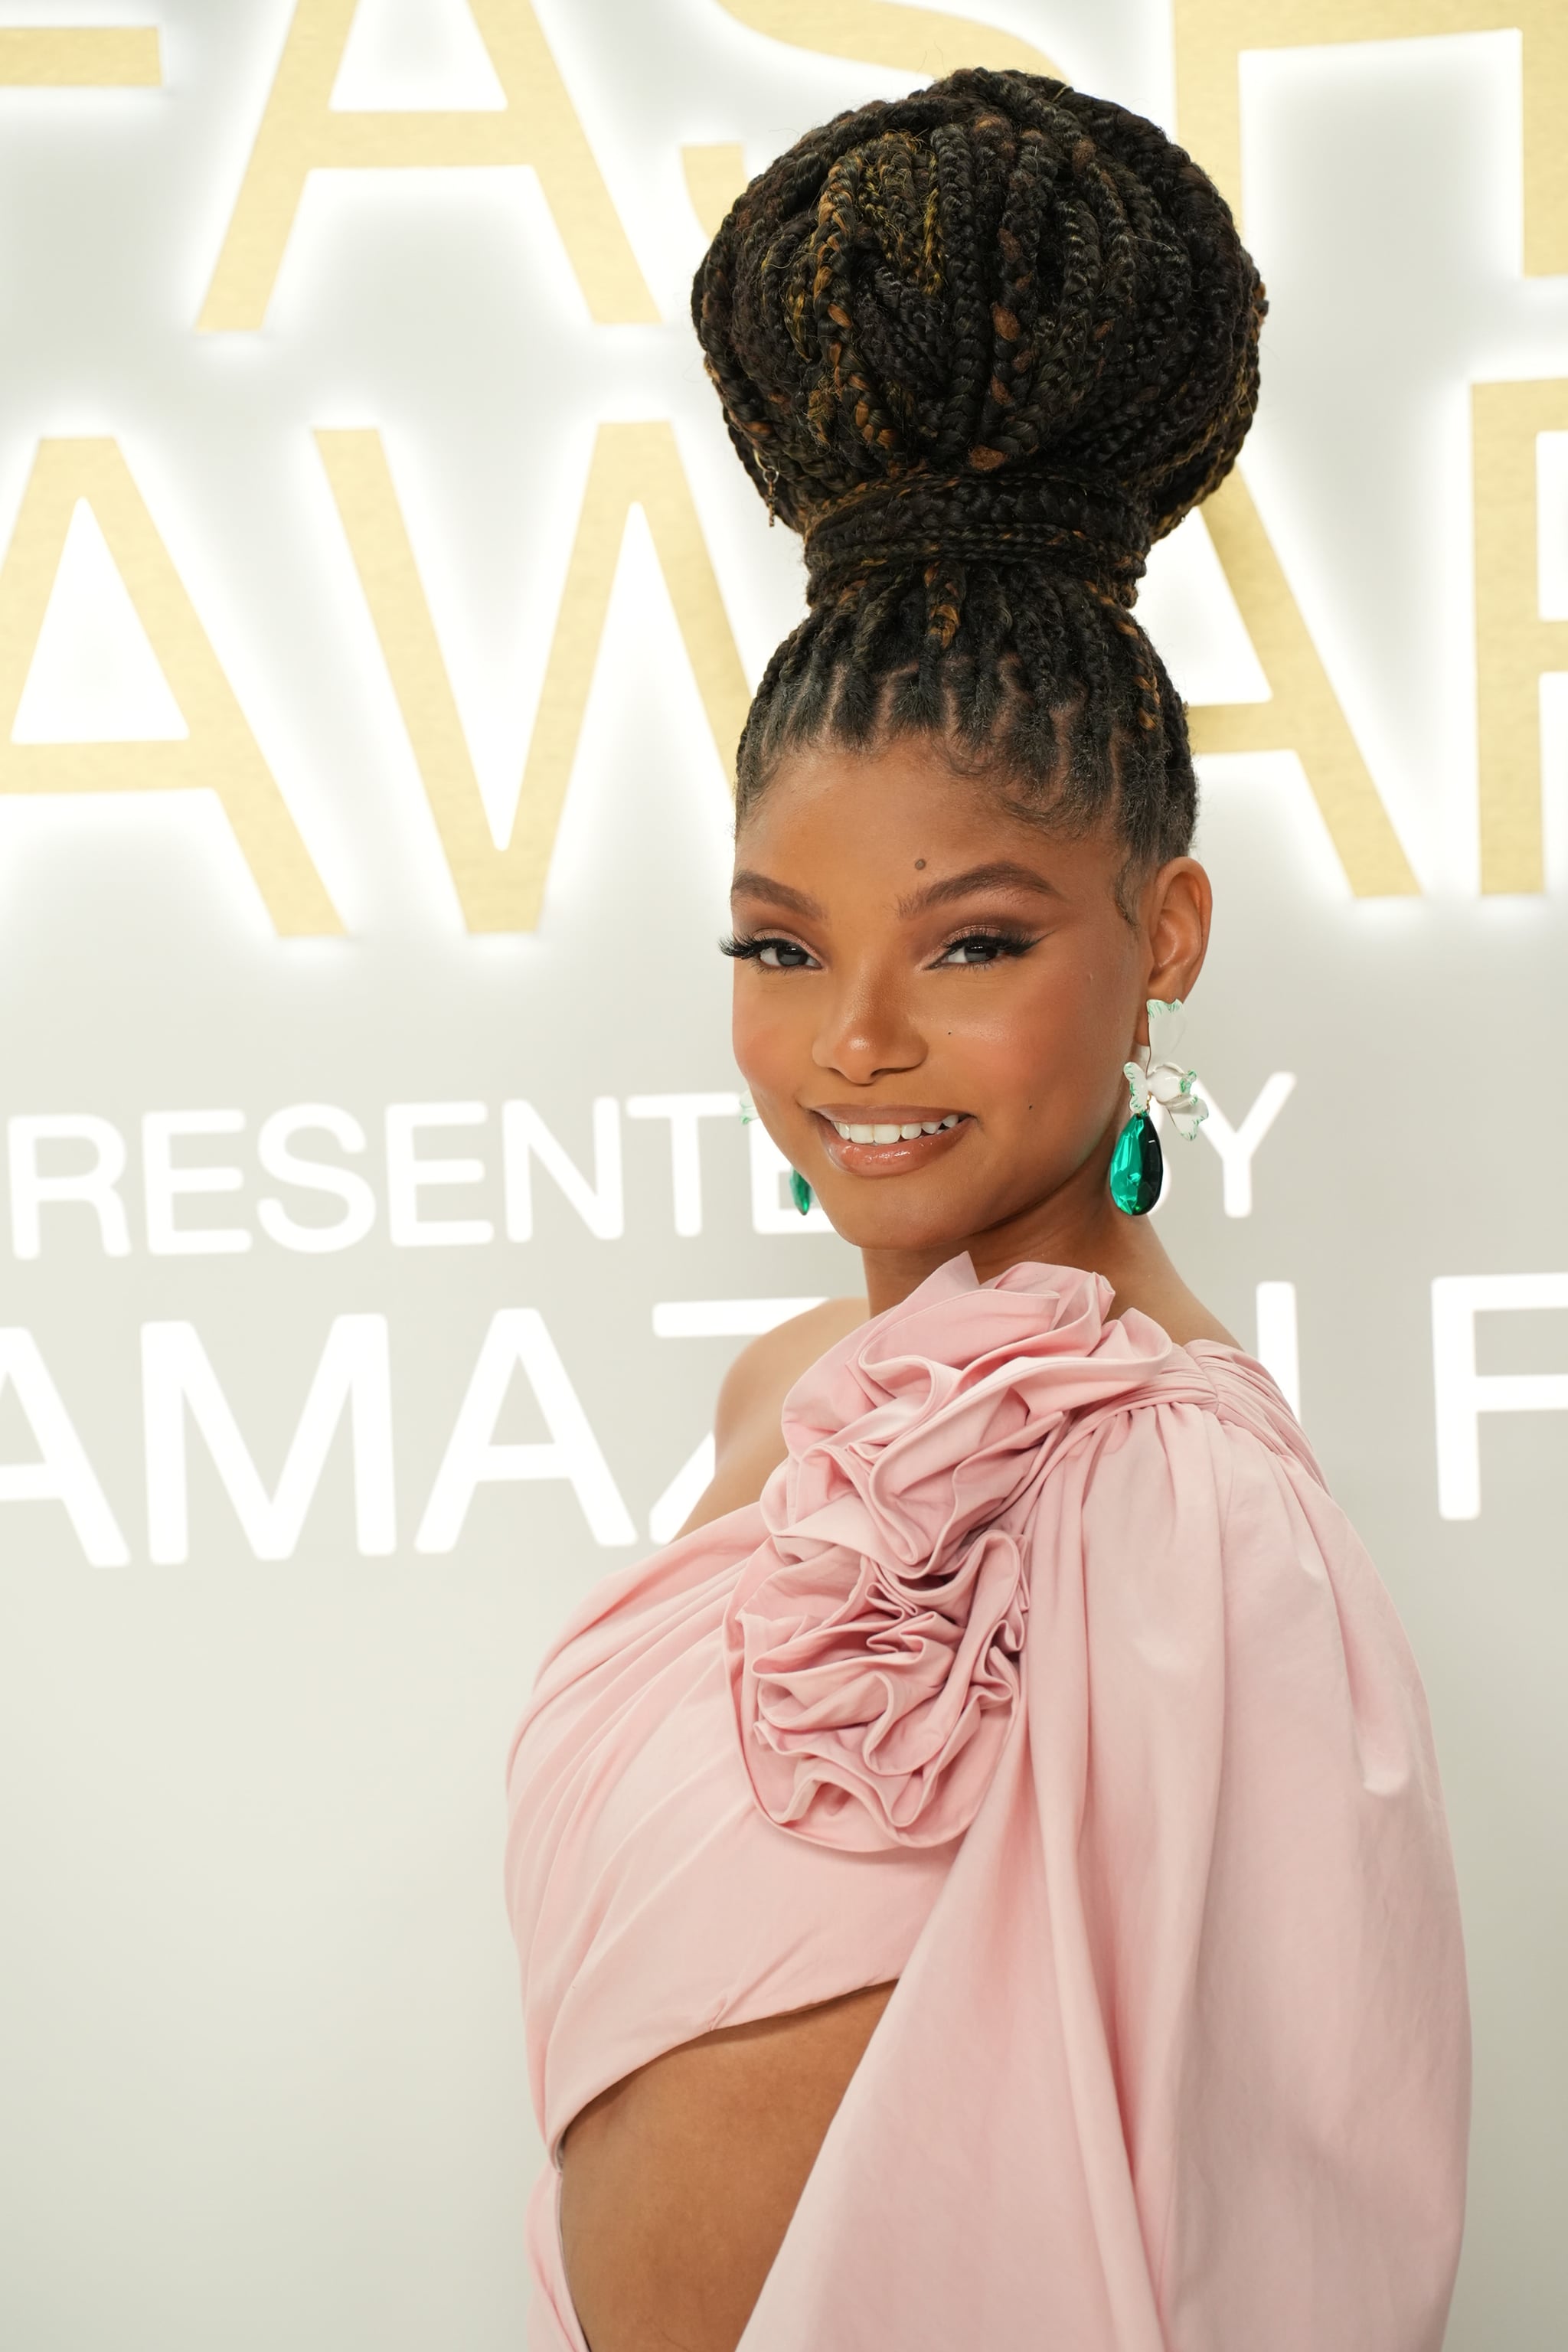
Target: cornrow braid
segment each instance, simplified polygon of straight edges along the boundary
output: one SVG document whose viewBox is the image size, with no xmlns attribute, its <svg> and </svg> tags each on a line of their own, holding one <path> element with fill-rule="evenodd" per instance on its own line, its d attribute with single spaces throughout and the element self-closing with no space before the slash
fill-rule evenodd
<svg viewBox="0 0 1568 2352">
<path fill-rule="evenodd" d="M 738 749 L 738 804 L 742 816 L 788 751 L 828 741 L 868 750 L 903 733 L 939 735 L 960 765 L 999 772 L 1022 811 L 1062 825 L 1091 825 L 1111 810 L 1132 871 L 1186 850 L 1196 810 L 1184 709 L 1131 609 L 1150 546 L 1218 484 L 1233 464 L 1256 407 L 1263 289 L 1222 196 L 1193 161 L 1148 121 L 1045 77 L 965 68 L 900 101 L 870 104 L 806 135 L 748 186 L 719 230 L 693 284 L 693 320 L 738 453 L 771 511 L 803 536 L 809 611 L 766 667 Z"/>
</svg>

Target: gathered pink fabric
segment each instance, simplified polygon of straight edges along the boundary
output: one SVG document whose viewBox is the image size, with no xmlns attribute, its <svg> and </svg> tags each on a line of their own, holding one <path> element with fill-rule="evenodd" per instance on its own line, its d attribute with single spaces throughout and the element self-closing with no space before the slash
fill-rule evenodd
<svg viewBox="0 0 1568 2352">
<path fill-rule="evenodd" d="M 597 2091 L 695 2035 L 896 1978 L 899 1983 L 835 2119 L 742 2340 L 742 2352 L 1438 2352 L 1459 2248 L 1468 2101 L 1468 2011 L 1454 1874 L 1423 1693 L 1394 1610 L 1268 1374 L 1233 1348 L 1176 1344 L 1084 1272 L 1025 1264 L 982 1286 L 961 1258 L 828 1352 L 794 1388 L 784 1412 L 788 1454 L 761 1498 L 605 1581 L 549 1656 L 512 1750 L 508 1869 L 535 2105 L 550 2147 Z M 584 2352 L 562 2268 L 552 2168 L 531 2210 L 531 2352 Z"/>
</svg>

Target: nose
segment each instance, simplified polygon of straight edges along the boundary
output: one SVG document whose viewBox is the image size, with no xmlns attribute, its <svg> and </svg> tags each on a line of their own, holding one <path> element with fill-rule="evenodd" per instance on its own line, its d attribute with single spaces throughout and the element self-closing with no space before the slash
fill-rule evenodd
<svg viewBox="0 0 1568 2352">
<path fill-rule="evenodd" d="M 814 1043 L 813 1055 L 816 1066 L 858 1087 L 870 1086 L 881 1077 L 915 1069 L 925 1060 L 927 1046 L 903 994 L 885 972 L 851 977 L 828 1008 Z"/>
</svg>

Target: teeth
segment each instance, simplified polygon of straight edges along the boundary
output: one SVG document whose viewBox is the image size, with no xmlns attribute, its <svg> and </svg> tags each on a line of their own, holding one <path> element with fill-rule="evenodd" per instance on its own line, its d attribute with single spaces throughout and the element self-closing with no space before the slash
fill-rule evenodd
<svg viewBox="0 0 1568 2352">
<path fill-rule="evenodd" d="M 902 1139 L 908 1140 L 952 1129 L 959 1123 L 960 1114 L 947 1114 L 940 1120 L 904 1123 L 900 1125 L 884 1124 L 853 1124 L 836 1120 L 832 1122 L 841 1139 L 859 1143 L 885 1144 Z"/>
</svg>

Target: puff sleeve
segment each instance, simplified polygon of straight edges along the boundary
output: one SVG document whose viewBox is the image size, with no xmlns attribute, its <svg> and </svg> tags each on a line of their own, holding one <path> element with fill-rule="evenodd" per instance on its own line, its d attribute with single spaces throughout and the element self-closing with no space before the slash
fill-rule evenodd
<svg viewBox="0 0 1568 2352">
<path fill-rule="evenodd" d="M 743 2341 L 745 2352 L 953 2346 L 1134 2352 L 1438 2352 L 1458 2254 L 1468 2101 L 1468 2015 L 1456 1887 L 1427 1715 L 1417 1673 L 1392 1604 L 1261 1368 L 1218 1349 L 1188 1358 L 1213 1391 L 1174 1389 L 1088 1416 L 1037 1491 L 1032 1517 L 1022 1707 L 921 1941 L 841 2107 Z"/>
</svg>

